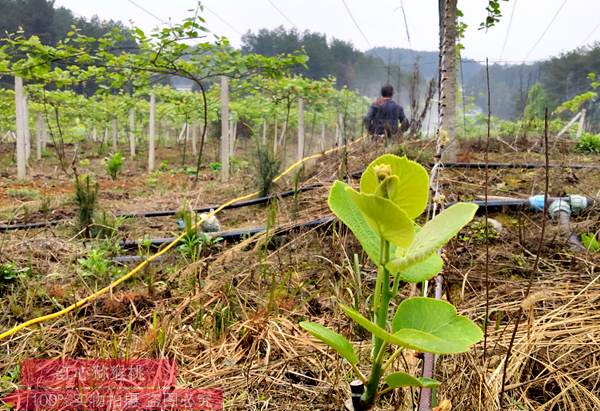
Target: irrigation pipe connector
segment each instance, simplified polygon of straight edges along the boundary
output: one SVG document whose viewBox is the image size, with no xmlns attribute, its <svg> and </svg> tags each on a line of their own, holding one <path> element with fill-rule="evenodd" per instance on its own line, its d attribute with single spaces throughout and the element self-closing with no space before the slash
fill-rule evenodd
<svg viewBox="0 0 600 411">
<path fill-rule="evenodd" d="M 579 239 L 578 235 L 571 229 L 570 220 L 571 215 L 574 215 L 582 212 L 592 205 L 593 202 L 585 196 L 577 195 L 571 195 L 565 198 L 559 198 L 551 202 L 548 208 L 548 212 L 551 217 L 558 220 L 559 226 L 561 231 L 567 238 L 567 242 L 573 251 L 583 251 L 585 248 Z"/>
<path fill-rule="evenodd" d="M 9 329 L 0 334 L 0 340 L 8 337 L 27 327 L 54 319 L 58 318 L 70 312 L 79 308 L 105 294 L 111 292 L 117 286 L 131 278 L 152 261 L 165 254 L 176 246 L 184 237 L 187 233 L 183 232 L 164 248 L 143 261 L 127 273 L 107 286 L 63 309 L 54 313 L 34 318 Z M 274 183 L 278 181 L 295 169 L 310 160 L 319 158 L 355 144 L 365 139 L 364 136 L 356 140 L 345 145 L 338 146 L 319 153 L 308 156 L 294 163 L 272 180 Z M 227 207 L 237 202 L 243 201 L 258 196 L 260 192 L 254 192 L 233 199 L 228 201 L 207 214 L 193 225 L 192 229 L 197 229 L 205 219 L 215 215 Z"/>
</svg>

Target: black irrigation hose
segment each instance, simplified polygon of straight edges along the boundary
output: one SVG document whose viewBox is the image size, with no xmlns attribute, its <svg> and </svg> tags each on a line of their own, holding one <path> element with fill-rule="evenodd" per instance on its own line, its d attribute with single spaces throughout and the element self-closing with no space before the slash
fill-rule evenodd
<svg viewBox="0 0 600 411">
<path fill-rule="evenodd" d="M 295 195 L 299 193 L 304 192 L 323 187 L 322 183 L 298 188 L 297 190 L 290 190 L 283 192 L 240 202 L 232 204 L 223 210 L 239 208 L 266 203 L 275 197 L 283 198 Z M 70 220 L 64 219 L 50 221 L 9 225 L 0 225 L 0 232 L 16 230 L 40 228 L 57 225 L 61 223 Z M 131 218 L 145 217 L 146 218 L 170 216 L 177 214 L 178 210 L 166 210 L 164 211 L 157 211 L 126 213 L 119 213 L 115 216 Z M 489 163 L 488 168 L 505 169 L 526 169 L 543 168 L 543 164 L 527 163 Z M 474 169 L 485 168 L 485 163 L 470 163 L 459 162 L 455 163 L 445 163 L 444 168 L 461 168 Z M 564 165 L 556 164 L 549 167 L 557 167 L 576 169 L 600 169 L 600 166 L 578 164 Z M 199 213 L 207 212 L 218 207 L 214 205 L 193 210 Z M 363 172 L 362 170 L 349 174 L 354 178 L 359 178 Z M 489 204 L 493 208 L 493 201 Z"/>
<path fill-rule="evenodd" d="M 42 222 L 29 223 L 9 225 L 0 225 L 0 232 L 15 230 L 23 230 L 30 229 L 47 227 L 57 225 L 70 220 L 66 219 L 60 219 L 58 220 L 54 220 Z"/>
<path fill-rule="evenodd" d="M 503 199 L 501 200 L 489 200 L 487 206 L 489 212 L 499 212 L 525 210 L 529 208 L 529 201 L 526 199 Z M 220 237 L 226 242 L 236 242 L 248 237 L 265 231 L 265 227 L 254 227 L 250 228 L 214 233 L 210 233 L 214 237 Z M 328 216 L 306 222 L 298 223 L 288 226 L 278 230 L 274 233 L 275 236 L 287 234 L 291 231 L 299 229 L 306 229 L 330 223 L 336 219 L 332 216 Z M 158 238 L 149 240 L 151 248 L 159 248 L 174 241 L 175 237 L 168 238 Z M 135 240 L 125 240 L 120 242 L 120 248 L 128 250 L 137 249 L 139 245 L 139 241 Z M 485 201 L 481 200 L 471 201 L 471 203 L 478 205 L 477 215 L 483 214 L 485 209 Z M 450 203 L 449 206 L 454 203 Z"/>
<path fill-rule="evenodd" d="M 229 231 L 210 233 L 214 238 L 220 237 L 226 242 L 237 242 L 256 234 L 266 231 L 264 227 L 253 227 L 249 228 Z M 328 216 L 306 222 L 298 223 L 277 229 L 273 234 L 275 236 L 284 235 L 292 231 L 300 229 L 306 229 L 328 224 L 334 221 L 336 219 L 332 216 Z M 177 238 L 172 237 L 170 238 L 158 238 L 150 240 L 150 247 L 156 249 L 171 243 Z M 140 241 L 135 240 L 120 241 L 119 246 L 124 250 L 138 249 Z"/>
<path fill-rule="evenodd" d="M 487 205 L 488 212 L 497 213 L 512 211 L 523 211 L 531 209 L 531 205 L 528 199 L 501 199 L 497 200 L 488 200 Z M 333 216 L 328 216 L 306 222 L 298 223 L 282 228 L 276 230 L 273 234 L 274 237 L 287 234 L 292 231 L 302 229 L 306 229 L 329 224 L 337 219 Z M 222 238 L 226 242 L 237 242 L 253 235 L 261 233 L 265 231 L 265 227 L 255 227 L 230 231 L 214 233 L 211 235 Z M 158 238 L 150 240 L 150 248 L 157 249 L 175 240 L 175 236 L 171 238 Z M 113 261 L 124 264 L 138 262 L 143 258 L 139 256 L 119 256 L 112 258 Z M 120 241 L 120 248 L 127 250 L 136 250 L 139 246 L 139 241 L 131 240 Z M 475 200 L 470 203 L 478 205 L 476 215 L 484 215 L 486 202 L 483 200 Z M 549 198 L 549 201 L 553 201 L 557 198 Z M 452 202 L 447 205 L 450 206 L 456 202 Z"/>
<path fill-rule="evenodd" d="M 545 164 L 529 163 L 488 163 L 487 167 L 491 169 L 527 169 L 544 168 Z M 450 168 L 483 169 L 486 167 L 486 163 L 478 162 L 456 162 L 452 163 L 443 163 L 443 168 Z M 550 167 L 553 168 L 586 169 L 600 169 L 600 166 L 581 164 L 551 164 Z M 434 166 L 431 163 L 430 166 Z"/>
<path fill-rule="evenodd" d="M 237 202 L 223 208 L 223 210 L 241 208 L 249 206 L 263 204 L 267 203 L 274 198 L 284 198 L 296 195 L 296 194 L 323 187 L 323 184 L 315 184 L 302 187 L 294 190 L 290 190 L 248 200 Z M 180 210 L 167 210 L 163 211 L 136 212 L 132 213 L 119 213 L 115 215 L 118 217 L 125 217 L 129 218 L 146 217 L 148 218 L 155 217 L 171 216 L 177 214 Z M 198 213 L 206 213 L 219 207 L 219 205 L 213 205 L 192 210 Z"/>
<path fill-rule="evenodd" d="M 298 188 L 298 189 L 286 191 L 235 203 L 223 208 L 223 210 L 241 208 L 249 206 L 263 204 L 267 203 L 274 198 L 284 198 L 296 195 L 296 194 L 324 187 L 322 184 L 315 184 Z M 69 221 L 69 219 L 61 219 L 42 222 L 8 225 L 0 225 L 0 232 L 16 230 L 40 228 L 57 225 L 64 222 Z M 143 217 L 148 218 L 157 217 L 172 216 L 178 213 L 178 210 L 165 210 L 161 211 L 138 212 L 130 213 L 116 213 L 116 217 L 136 218 Z M 217 204 L 196 209 L 193 210 L 198 213 L 208 212 L 219 207 Z"/>
</svg>

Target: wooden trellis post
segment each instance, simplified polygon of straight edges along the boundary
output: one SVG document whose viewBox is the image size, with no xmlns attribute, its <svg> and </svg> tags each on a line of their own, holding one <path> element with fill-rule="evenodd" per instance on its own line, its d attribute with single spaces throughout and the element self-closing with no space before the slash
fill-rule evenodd
<svg viewBox="0 0 600 411">
<path fill-rule="evenodd" d="M 22 101 L 23 109 L 23 119 L 22 117 L 24 133 L 25 141 L 25 146 L 26 160 L 29 161 L 31 154 L 31 139 L 29 125 L 29 118 L 28 101 L 27 96 L 24 92 Z"/>
<path fill-rule="evenodd" d="M 42 150 L 44 134 L 43 127 L 44 129 L 44 124 L 41 112 L 37 112 L 36 115 L 36 159 L 41 161 L 42 157 Z"/>
<path fill-rule="evenodd" d="M 191 143 L 192 155 L 195 156 L 197 155 L 197 135 L 198 125 L 196 122 L 192 122 L 191 127 Z"/>
<path fill-rule="evenodd" d="M 21 179 L 26 177 L 26 159 L 25 136 L 23 117 L 24 117 L 22 99 L 23 101 L 23 81 L 21 77 L 15 75 L 15 100 L 16 122 L 16 149 L 17 171 L 17 177 Z"/>
<path fill-rule="evenodd" d="M 321 151 L 324 151 L 325 149 L 325 124 L 323 121 L 321 124 L 321 130 L 320 143 L 320 147 Z"/>
<path fill-rule="evenodd" d="M 112 130 L 112 149 L 114 153 L 116 153 L 118 149 L 118 140 L 117 119 L 113 117 L 111 126 Z"/>
<path fill-rule="evenodd" d="M 135 123 L 135 110 L 134 108 L 130 108 L 129 113 L 129 140 L 130 156 L 132 159 L 135 158 L 136 152 L 136 146 Z"/>
<path fill-rule="evenodd" d="M 150 108 L 149 121 L 148 144 L 148 171 L 150 172 L 154 170 L 155 166 L 155 141 L 156 103 L 155 95 L 152 93 L 150 96 Z"/>
<path fill-rule="evenodd" d="M 304 108 L 303 99 L 299 97 L 298 102 L 298 133 L 297 150 L 298 148 L 297 155 L 297 161 L 301 160 L 304 156 L 305 133 L 304 126 Z"/>
<path fill-rule="evenodd" d="M 227 181 L 229 178 L 229 156 L 230 152 L 229 143 L 230 136 L 229 131 L 229 79 L 225 76 L 221 76 L 221 150 L 220 154 L 221 166 L 221 176 L 223 181 Z"/>
</svg>

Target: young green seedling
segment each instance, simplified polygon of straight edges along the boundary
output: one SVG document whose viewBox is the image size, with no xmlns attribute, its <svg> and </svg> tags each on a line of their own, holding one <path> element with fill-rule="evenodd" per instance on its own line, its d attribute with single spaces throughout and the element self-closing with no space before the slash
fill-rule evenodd
<svg viewBox="0 0 600 411">
<path fill-rule="evenodd" d="M 423 297 L 407 298 L 399 303 L 394 314 L 390 317 L 390 303 L 396 299 L 401 281 L 415 283 L 427 281 L 442 271 L 443 263 L 438 251 L 474 217 L 477 205 L 462 203 L 453 205 L 419 228 L 414 220 L 426 209 L 429 190 L 429 178 L 425 169 L 417 163 L 403 157 L 387 154 L 378 158 L 367 167 L 360 180 L 360 192 L 340 181 L 335 182 L 329 194 L 328 204 L 337 217 L 352 231 L 369 257 L 379 267 L 372 299 L 372 321 L 350 307 L 342 305 L 342 309 L 349 317 L 372 335 L 371 368 L 368 377 L 362 374 L 358 367 L 359 358 L 350 342 L 339 334 L 319 324 L 301 321 L 300 326 L 337 351 L 351 366 L 364 385 L 364 391 L 360 399 L 360 409 L 369 409 L 381 394 L 395 388 L 411 386 L 433 388 L 440 384 L 431 378 L 415 377 L 403 372 L 390 372 L 390 368 L 403 349 L 439 354 L 452 354 L 465 352 L 483 337 L 480 328 L 466 317 L 458 315 L 454 306 L 444 301 Z"/>
</svg>

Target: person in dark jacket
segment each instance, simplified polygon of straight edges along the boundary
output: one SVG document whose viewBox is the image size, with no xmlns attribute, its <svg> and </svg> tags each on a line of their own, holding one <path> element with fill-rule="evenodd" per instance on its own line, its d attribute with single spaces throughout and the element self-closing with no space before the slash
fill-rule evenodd
<svg viewBox="0 0 600 411">
<path fill-rule="evenodd" d="M 406 131 L 410 125 L 402 107 L 392 100 L 394 90 L 391 85 L 384 85 L 381 89 L 381 95 L 371 106 L 365 118 L 365 125 L 368 133 L 374 136 L 388 138 L 398 133 L 398 131 Z"/>
</svg>

